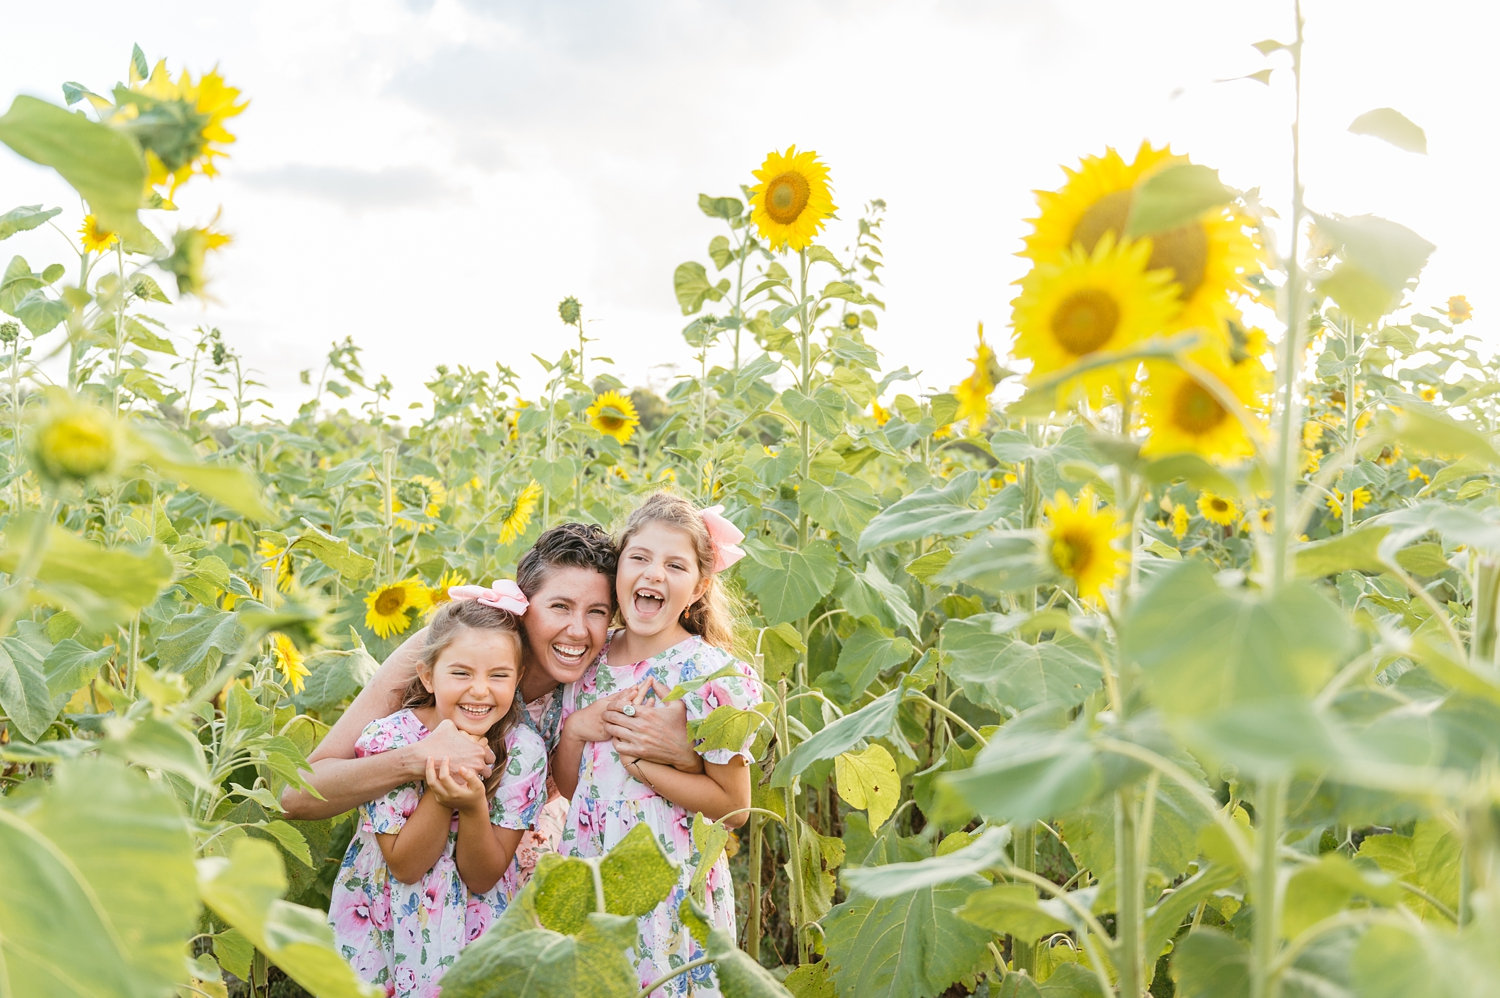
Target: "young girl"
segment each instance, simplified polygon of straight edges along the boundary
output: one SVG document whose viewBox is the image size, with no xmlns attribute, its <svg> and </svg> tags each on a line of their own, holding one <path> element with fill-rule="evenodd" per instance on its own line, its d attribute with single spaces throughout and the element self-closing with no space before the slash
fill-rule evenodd
<svg viewBox="0 0 1500 998">
<path fill-rule="evenodd" d="M 440 978 L 467 942 L 474 940 L 507 905 L 516 889 L 511 863 L 523 830 L 532 826 L 545 799 L 546 749 L 536 731 L 520 723 L 516 691 L 522 669 L 520 623 L 528 602 L 513 582 L 496 582 L 490 589 L 474 586 L 456 587 L 431 621 L 423 658 L 400 711 L 368 724 L 355 745 L 360 757 L 388 751 L 422 740 L 444 720 L 490 747 L 497 761 L 487 782 L 470 769 L 428 759 L 425 783 L 407 783 L 360 808 L 360 824 L 341 865 L 331 896 L 330 921 L 341 953 L 364 979 L 385 987 L 387 995 L 427 997 L 438 994 Z"/>
<path fill-rule="evenodd" d="M 750 800 L 749 745 L 701 752 L 704 772 L 697 773 L 618 754 L 604 727 L 606 709 L 630 716 L 654 708 L 644 689 L 663 694 L 675 685 L 730 669 L 730 674 L 703 684 L 685 697 L 689 720 L 701 720 L 721 704 L 750 709 L 762 698 L 755 672 L 722 649 L 733 640 L 718 573 L 744 554 L 736 545 L 744 536 L 715 510 L 699 511 L 680 497 L 658 492 L 631 515 L 621 538 L 616 588 L 623 629 L 612 632 L 594 669 L 564 690 L 564 724 L 554 759 L 558 788 L 572 795 L 560 849 L 565 855 L 598 856 L 610 850 L 635 824 L 646 823 L 666 855 L 682 867 L 678 885 L 654 911 L 640 918 L 633 958 L 643 988 L 704 953 L 678 915 L 699 861 L 691 835 L 694 811 L 736 827 L 743 822 Z M 735 931 L 734 899 L 725 856 L 719 856 L 707 876 L 707 916 L 714 926 Z M 721 994 L 710 964 L 671 978 L 653 994 L 711 996 Z"/>
</svg>

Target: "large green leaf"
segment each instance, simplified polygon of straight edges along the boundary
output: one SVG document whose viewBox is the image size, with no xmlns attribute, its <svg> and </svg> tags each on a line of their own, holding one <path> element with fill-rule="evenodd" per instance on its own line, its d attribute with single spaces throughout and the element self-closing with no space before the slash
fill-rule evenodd
<svg viewBox="0 0 1500 998">
<path fill-rule="evenodd" d="M 308 657 L 303 664 L 309 671 L 302 690 L 293 696 L 293 701 L 300 711 L 324 711 L 336 706 L 356 695 L 372 677 L 379 665 L 363 647 L 347 650 L 324 650 Z"/>
<path fill-rule="evenodd" d="M 1000 883 L 974 893 L 960 911 L 963 918 L 983 927 L 994 935 L 1009 935 L 1021 942 L 1029 944 L 1057 932 L 1065 932 L 1073 927 L 1066 906 L 1054 898 L 1039 898 L 1035 886 L 1019 883 Z"/>
<path fill-rule="evenodd" d="M 799 505 L 817 523 L 845 537 L 857 536 L 881 509 L 881 504 L 870 485 L 840 470 L 836 473 L 831 484 L 825 485 L 812 479 L 801 483 L 798 496 Z"/>
<path fill-rule="evenodd" d="M 0 140 L 23 157 L 56 170 L 84 199 L 106 229 L 124 233 L 139 227 L 137 214 L 146 180 L 144 159 L 135 143 L 123 133 L 41 100 L 24 95 L 16 97 L 7 113 L 0 117 Z"/>
<path fill-rule="evenodd" d="M 793 779 L 814 762 L 834 758 L 868 738 L 889 737 L 895 729 L 898 708 L 906 692 L 905 687 L 896 687 L 863 707 L 830 723 L 798 745 L 776 765 L 771 781 L 773 788 L 790 786 Z M 892 741 L 911 752 L 903 737 Z"/>
<path fill-rule="evenodd" d="M 199 908 L 193 887 L 193 842 L 169 790 L 117 761 L 93 758 L 58 763 L 53 780 L 25 811 L 0 806 L 0 879 L 5 885 L 5 903 L 0 905 L 0 993 L 31 998 L 153 998 L 169 992 L 182 976 L 183 943 L 196 930 Z"/>
<path fill-rule="evenodd" d="M 831 385 L 822 385 L 812 395 L 795 388 L 786 389 L 781 396 L 782 405 L 790 416 L 799 422 L 805 422 L 820 436 L 830 438 L 841 432 L 844 424 L 845 394 Z"/>
<path fill-rule="evenodd" d="M 903 638 L 894 637 L 877 628 L 861 623 L 843 642 L 838 657 L 838 672 L 846 679 L 851 690 L 861 691 L 871 688 L 881 673 L 909 662 L 916 649 L 911 642 Z"/>
<path fill-rule="evenodd" d="M 840 998 L 935 998 L 955 982 L 976 972 L 990 960 L 988 948 L 993 934 L 956 914 L 971 894 L 989 885 L 983 877 L 971 875 L 940 886 L 922 888 L 896 897 L 876 898 L 856 891 L 824 919 L 828 962 Z"/>
<path fill-rule="evenodd" d="M 0 216 L 0 240 L 8 238 L 16 233 L 33 229 L 43 224 L 49 219 L 61 213 L 61 208 L 43 208 L 40 204 L 19 206 Z"/>
<path fill-rule="evenodd" d="M 710 933 L 705 952 L 715 960 L 715 972 L 723 998 L 788 998 L 790 992 L 765 968 L 739 948 L 732 932 L 717 928 Z"/>
<path fill-rule="evenodd" d="M 311 524 L 307 524 L 303 533 L 292 540 L 290 547 L 310 553 L 324 564 L 333 569 L 348 581 L 357 582 L 369 576 L 374 569 L 375 563 L 373 559 L 353 550 L 346 539 L 334 536 Z"/>
<path fill-rule="evenodd" d="M 798 551 L 747 544 L 751 556 L 740 563 L 739 572 L 748 589 L 757 599 L 769 625 L 796 620 L 807 614 L 831 589 L 837 577 L 838 557 L 832 545 L 826 540 L 817 540 Z"/>
<path fill-rule="evenodd" d="M 34 741 L 47 729 L 56 715 L 43 666 L 43 652 L 17 636 L 0 639 L 0 709 L 18 734 L 28 741 Z"/>
<path fill-rule="evenodd" d="M 977 511 L 966 504 L 977 487 L 979 479 L 977 472 L 967 471 L 954 476 L 946 485 L 924 487 L 904 497 L 873 518 L 859 539 L 858 550 L 862 553 L 884 545 L 939 536 L 968 534 L 993 524 L 1004 512 L 995 504 Z"/>
<path fill-rule="evenodd" d="M 1217 171 L 1205 166 L 1187 163 L 1168 165 L 1151 174 L 1133 190 L 1124 236 L 1133 239 L 1165 232 L 1188 224 L 1210 210 L 1230 202 L 1235 194 L 1219 181 Z"/>
<path fill-rule="evenodd" d="M 1081 642 L 1054 640 L 1031 644 L 1013 634 L 1016 619 L 988 613 L 944 623 L 940 642 L 945 655 L 942 668 L 971 702 L 1007 714 L 1048 702 L 1078 705 L 1099 686 L 1103 670 Z"/>
<path fill-rule="evenodd" d="M 844 869 L 843 876 L 847 888 L 875 898 L 898 897 L 918 890 L 952 882 L 1004 866 L 1007 861 L 1011 834 L 1008 827 L 990 828 L 965 846 L 944 854 L 914 861 Z"/>
<path fill-rule="evenodd" d="M 45 593 L 51 585 L 63 593 L 74 588 L 85 589 L 97 597 L 99 606 L 121 620 L 153 602 L 172 579 L 175 567 L 167 551 L 159 544 L 144 544 L 131 549 L 101 547 L 57 525 L 48 524 L 43 559 L 34 576 Z M 0 571 L 15 572 L 22 552 L 26 550 L 32 515 L 16 516 L 7 527 L 5 549 L 0 551 Z"/>
<path fill-rule="evenodd" d="M 247 636 L 235 613 L 220 610 L 212 606 L 198 605 L 190 613 L 174 615 L 161 634 L 155 647 L 161 668 L 193 675 L 200 675 L 216 668 L 222 656 L 236 651 Z"/>
<path fill-rule="evenodd" d="M 1106 780 L 1106 768 L 1097 749 L 1088 741 L 1085 717 L 1070 723 L 1056 710 L 1048 706 L 1023 713 L 1005 725 L 977 756 L 972 767 L 945 774 L 937 780 L 938 795 L 935 805 L 939 817 L 983 816 L 995 821 L 1028 822 L 1063 814 L 1113 789 Z"/>
<path fill-rule="evenodd" d="M 967 584 L 996 595 L 1027 590 L 1039 585 L 1055 582 L 1061 579 L 1046 552 L 1042 533 L 1034 530 L 993 529 L 979 534 L 963 544 L 937 577 L 940 582 Z"/>
<path fill-rule="evenodd" d="M 850 574 L 838 593 L 840 603 L 853 617 L 874 619 L 892 630 L 898 627 L 905 628 L 909 634 L 917 637 L 920 633 L 919 619 L 905 592 L 885 575 L 877 564 L 872 561 L 862 571 Z"/>
<path fill-rule="evenodd" d="M 605 902 L 605 909 L 608 913 L 635 917 L 647 914 L 666 898 L 679 879 L 679 870 L 663 853 L 650 827 L 644 823 L 635 826 L 598 862 Z"/>
<path fill-rule="evenodd" d="M 278 849 L 268 841 L 245 837 L 235 842 L 227 855 L 198 860 L 197 888 L 203 902 L 222 920 L 243 934 L 271 961 L 305 989 L 323 998 L 377 998 L 382 990 L 360 980 L 334 947 L 333 935 L 324 913 L 281 900 L 287 886 Z"/>
<path fill-rule="evenodd" d="M 1428 898 L 1446 907 L 1448 913 L 1456 912 L 1459 906 L 1460 881 L 1463 861 L 1461 844 L 1453 832 L 1434 818 L 1417 822 L 1411 835 L 1391 833 L 1367 836 L 1362 842 L 1356 856 L 1371 861 L 1387 874 L 1420 890 L 1422 894 L 1405 895 L 1401 900 L 1420 917 L 1429 920 L 1441 920 L 1446 917 Z"/>
<path fill-rule="evenodd" d="M 491 998 L 497 994 L 513 998 L 632 998 L 640 990 L 635 969 L 624 953 L 636 942 L 636 920 L 629 917 L 591 913 L 575 935 L 565 935 L 541 928 L 505 932 L 498 925 L 467 947 L 443 978 L 443 998 Z"/>
</svg>

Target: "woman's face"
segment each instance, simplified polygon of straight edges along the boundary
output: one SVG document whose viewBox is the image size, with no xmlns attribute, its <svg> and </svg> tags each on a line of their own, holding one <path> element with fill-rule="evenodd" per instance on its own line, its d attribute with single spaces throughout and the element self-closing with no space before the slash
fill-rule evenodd
<svg viewBox="0 0 1500 998">
<path fill-rule="evenodd" d="M 527 669 L 538 668 L 557 683 L 576 682 L 598 655 L 604 643 L 612 613 L 611 592 L 613 581 L 609 576 L 593 569 L 577 566 L 561 566 L 548 569 L 538 590 L 529 595 L 529 607 L 521 619 L 527 636 Z"/>
</svg>

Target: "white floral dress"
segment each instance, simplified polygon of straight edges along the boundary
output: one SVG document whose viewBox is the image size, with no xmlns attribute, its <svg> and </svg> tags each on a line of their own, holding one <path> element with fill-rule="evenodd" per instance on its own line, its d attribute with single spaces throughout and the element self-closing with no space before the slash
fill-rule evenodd
<svg viewBox="0 0 1500 998">
<path fill-rule="evenodd" d="M 549 773 L 546 785 L 546 800 L 537 817 L 534 827 L 523 833 L 513 863 L 513 872 L 518 888 L 530 880 L 541 854 L 557 852 L 568 807 L 568 800 L 561 795 Z M 522 719 L 530 724 L 542 738 L 549 754 L 556 746 L 560 730 L 562 699 L 562 687 L 558 686 L 534 700 L 525 703 Z"/>
<path fill-rule="evenodd" d="M 438 995 L 440 978 L 466 944 L 478 937 L 505 908 L 519 887 L 515 862 L 494 888 L 481 894 L 472 893 L 462 881 L 453 856 L 458 822 L 454 817 L 445 851 L 419 883 L 404 884 L 391 875 L 375 835 L 398 833 L 421 799 L 424 784 L 417 782 L 401 785 L 383 797 L 360 807 L 358 825 L 331 891 L 329 918 L 339 951 L 364 980 L 384 987 L 387 995 L 427 998 Z M 540 736 L 528 725 L 517 724 L 507 733 L 505 774 L 491 799 L 491 824 L 514 829 L 530 828 L 545 801 L 547 773 L 546 750 Z M 356 743 L 356 756 L 364 757 L 415 743 L 430 733 L 410 709 L 371 722 Z"/>
<path fill-rule="evenodd" d="M 639 919 L 636 947 L 628 956 L 636 963 L 642 987 L 705 953 L 679 918 L 678 911 L 698 863 L 691 835 L 694 814 L 662 797 L 627 771 L 611 741 L 586 744 L 581 761 L 578 785 L 570 804 L 560 848 L 562 855 L 601 856 L 620 841 L 636 824 L 647 823 L 667 857 L 682 867 L 679 883 L 656 909 Z M 762 699 L 761 685 L 752 668 L 695 635 L 652 658 L 638 663 L 611 664 L 608 643 L 595 666 L 576 683 L 564 688 L 564 717 L 604 696 L 653 676 L 668 688 L 731 667 L 735 673 L 707 682 L 684 697 L 689 721 L 702 720 L 721 704 L 749 710 Z M 708 920 L 716 927 L 736 931 L 733 889 L 726 856 L 720 856 L 709 871 L 706 895 Z M 711 964 L 676 977 L 652 993 L 656 996 L 717 996 L 721 993 Z M 723 765 L 738 755 L 751 762 L 748 742 L 739 750 L 717 749 L 700 752 L 706 761 Z"/>
</svg>

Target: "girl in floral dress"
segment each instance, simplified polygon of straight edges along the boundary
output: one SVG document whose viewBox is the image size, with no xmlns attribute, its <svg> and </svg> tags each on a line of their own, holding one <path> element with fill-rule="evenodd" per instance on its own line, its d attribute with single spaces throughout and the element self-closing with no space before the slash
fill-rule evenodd
<svg viewBox="0 0 1500 998">
<path fill-rule="evenodd" d="M 392 750 L 421 740 L 445 720 L 472 738 L 487 741 L 496 761 L 488 781 L 480 778 L 474 770 L 428 759 L 425 783 L 407 783 L 360 808 L 360 821 L 332 889 L 329 917 L 340 952 L 364 979 L 384 987 L 388 995 L 429 998 L 438 994 L 441 977 L 467 943 L 476 938 L 504 910 L 516 889 L 512 861 L 523 830 L 533 825 L 546 796 L 546 749 L 538 733 L 520 722 L 516 689 L 522 672 L 520 615 L 526 611 L 527 599 L 513 582 L 455 587 L 430 624 L 424 657 L 400 710 L 366 726 L 355 747 L 361 757 Z"/>
<path fill-rule="evenodd" d="M 553 762 L 557 784 L 572 797 L 560 849 L 564 855 L 602 856 L 638 824 L 648 824 L 665 854 L 682 868 L 678 884 L 661 904 L 638 921 L 637 942 L 631 954 L 643 989 L 705 954 L 678 915 L 700 860 L 691 837 L 694 812 L 735 827 L 744 821 L 750 801 L 749 747 L 700 751 L 702 773 L 620 755 L 604 727 L 606 709 L 630 715 L 652 708 L 647 689 L 661 695 L 676 685 L 715 676 L 685 694 L 688 719 L 701 720 L 721 704 L 749 710 L 761 700 L 760 684 L 753 670 L 723 649 L 733 638 L 718 573 L 744 554 L 736 545 L 744 536 L 715 509 L 700 511 L 679 497 L 658 492 L 631 515 L 621 538 L 616 590 L 623 629 L 612 632 L 594 668 L 564 690 L 563 729 Z M 707 876 L 706 907 L 710 924 L 735 932 L 734 896 L 726 858 L 720 855 Z M 651 993 L 660 996 L 716 996 L 721 993 L 711 963 L 667 979 Z"/>
</svg>

